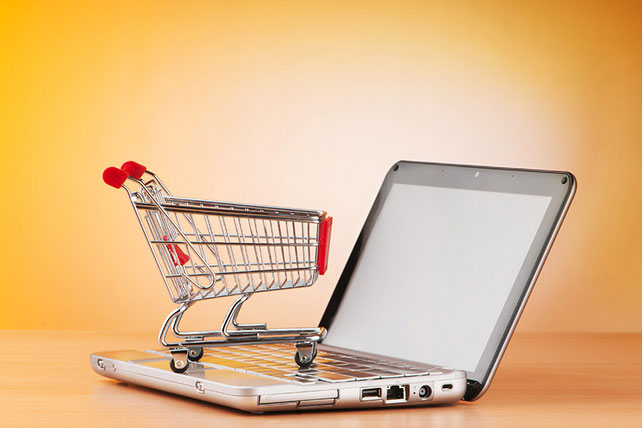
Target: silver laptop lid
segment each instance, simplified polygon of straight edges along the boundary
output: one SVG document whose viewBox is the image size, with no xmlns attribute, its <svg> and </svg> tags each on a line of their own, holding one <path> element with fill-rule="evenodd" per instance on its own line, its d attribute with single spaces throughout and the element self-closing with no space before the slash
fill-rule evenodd
<svg viewBox="0 0 642 428">
<path fill-rule="evenodd" d="M 321 321 L 328 331 L 324 344 L 409 360 L 467 370 L 469 383 L 466 400 L 478 399 L 488 386 L 575 191 L 575 178 L 568 172 L 538 171 L 400 161 L 390 168 Z"/>
</svg>

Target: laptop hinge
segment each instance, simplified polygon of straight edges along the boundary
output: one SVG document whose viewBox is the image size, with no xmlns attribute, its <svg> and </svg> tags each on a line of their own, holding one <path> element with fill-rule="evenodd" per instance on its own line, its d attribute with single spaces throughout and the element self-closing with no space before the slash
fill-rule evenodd
<svg viewBox="0 0 642 428">
<path fill-rule="evenodd" d="M 482 385 L 477 381 L 471 380 L 467 380 L 467 387 L 466 392 L 463 398 L 463 400 L 468 401 L 470 401 L 474 399 L 480 392 L 482 388 Z"/>
</svg>

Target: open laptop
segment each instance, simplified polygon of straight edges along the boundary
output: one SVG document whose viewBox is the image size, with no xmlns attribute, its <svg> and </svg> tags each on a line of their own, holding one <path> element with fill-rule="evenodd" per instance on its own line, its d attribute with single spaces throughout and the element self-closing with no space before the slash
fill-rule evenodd
<svg viewBox="0 0 642 428">
<path fill-rule="evenodd" d="M 313 365 L 301 369 L 293 360 L 293 344 L 266 344 L 208 348 L 199 363 L 192 363 L 186 373 L 174 373 L 169 367 L 170 353 L 164 350 L 129 350 L 92 353 L 91 364 L 98 375 L 252 412 L 278 411 L 300 409 L 396 407 L 438 404 L 477 400 L 487 390 L 577 187 L 575 177 L 567 172 L 545 171 L 399 161 L 390 167 L 321 321 L 326 332 Z"/>
</svg>

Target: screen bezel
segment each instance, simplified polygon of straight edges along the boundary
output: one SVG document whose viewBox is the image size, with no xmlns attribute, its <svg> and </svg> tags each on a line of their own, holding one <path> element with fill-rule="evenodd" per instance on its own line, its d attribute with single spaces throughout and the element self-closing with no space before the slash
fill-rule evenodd
<svg viewBox="0 0 642 428">
<path fill-rule="evenodd" d="M 469 386 L 465 399 L 471 401 L 480 397 L 488 387 L 538 275 L 574 194 L 576 189 L 576 178 L 569 172 L 502 168 L 495 167 L 429 163 L 409 161 L 399 161 L 390 168 L 384 180 L 321 320 L 320 325 L 329 331 L 369 236 L 393 184 L 399 183 L 460 189 L 539 195 L 551 197 L 550 203 L 500 315 L 475 370 L 467 372 Z M 419 361 L 427 364 L 431 361 Z"/>
</svg>

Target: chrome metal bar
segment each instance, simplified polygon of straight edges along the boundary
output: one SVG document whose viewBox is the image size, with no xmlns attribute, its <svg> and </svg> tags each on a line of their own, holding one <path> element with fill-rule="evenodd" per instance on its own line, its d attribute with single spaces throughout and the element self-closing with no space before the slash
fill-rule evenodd
<svg viewBox="0 0 642 428">
<path fill-rule="evenodd" d="M 250 270 L 242 270 L 231 272 L 219 272 L 218 276 L 224 277 L 225 275 L 250 274 L 257 274 L 271 272 L 285 272 L 283 273 L 292 272 L 305 271 L 314 269 L 314 267 L 302 267 L 298 268 L 269 269 L 265 270 L 264 269 Z M 180 278 L 185 276 L 182 274 L 172 274 L 164 276 L 167 278 Z M 193 277 L 204 276 L 209 276 L 209 274 L 203 273 L 188 274 Z M 255 292 L 255 290 L 249 292 Z"/>
<path fill-rule="evenodd" d="M 247 293 L 240 296 L 233 304 L 230 308 L 225 318 L 221 328 L 221 332 L 224 337 L 228 339 L 234 335 L 234 333 L 228 330 L 230 323 L 235 320 L 242 305 L 251 295 Z M 249 332 L 243 335 L 252 336 L 257 336 Z M 258 336 L 255 338 L 258 339 Z"/>
<path fill-rule="evenodd" d="M 220 215 L 228 217 L 242 217 L 261 218 L 277 220 L 283 219 L 285 218 L 297 221 L 306 222 L 317 223 L 321 221 L 318 217 L 302 215 L 292 214 L 289 215 L 281 213 L 276 214 L 264 213 L 259 213 L 236 211 L 229 211 L 203 207 L 193 207 L 181 205 L 174 205 L 164 204 L 165 211 L 170 212 L 189 212 L 197 214 L 201 214 Z M 138 209 L 147 210 L 155 210 L 155 204 L 143 203 L 136 203 Z"/>
<path fill-rule="evenodd" d="M 224 262 L 223 263 L 216 243 L 213 243 L 213 245 L 209 245 L 208 247 L 215 257 L 217 261 L 218 266 L 224 273 L 226 269 Z M 210 221 L 209 216 L 205 215 L 204 218 L 207 228 L 209 234 L 213 242 L 215 241 L 213 229 Z M 224 289 L 227 289 L 227 281 L 225 277 L 226 276 L 222 276 Z"/>
<path fill-rule="evenodd" d="M 178 197 L 171 195 L 169 191 L 161 184 L 157 176 L 154 176 L 164 189 L 168 195 L 167 199 L 171 202 L 180 204 L 182 203 L 189 204 L 202 205 L 209 208 L 214 206 L 218 209 L 243 210 L 247 210 L 253 212 L 259 212 L 279 214 L 286 214 L 290 215 L 294 214 L 301 215 L 306 215 L 314 217 L 322 217 L 327 214 L 323 211 L 271 206 L 224 202 L 193 198 Z"/>
<path fill-rule="evenodd" d="M 279 235 L 280 243 L 283 244 L 283 236 L 281 230 L 281 222 L 277 222 L 277 228 Z M 286 258 L 285 253 L 285 249 L 282 245 L 281 247 L 281 251 L 282 259 L 285 263 Z M 281 285 L 281 287 L 285 285 L 287 282 L 287 272 L 284 272 L 284 281 Z"/>
<path fill-rule="evenodd" d="M 252 324 L 248 323 L 244 324 L 237 323 L 237 318 L 241 308 L 242 304 L 250 298 L 251 294 L 243 295 L 248 297 L 239 304 L 234 312 L 231 322 L 234 327 L 239 330 L 267 330 L 267 324 L 263 323 L 259 324 Z"/>
<path fill-rule="evenodd" d="M 258 239 L 259 241 L 258 234 L 258 230 L 256 230 L 256 219 L 252 219 L 254 223 L 255 230 L 252 229 L 252 222 L 248 221 L 248 226 L 250 230 L 250 238 L 252 241 L 252 249 L 254 250 L 254 254 L 256 262 L 256 265 L 261 265 L 265 268 L 263 261 L 262 253 L 262 249 L 256 245 Z M 258 286 L 265 286 L 266 282 L 265 272 L 264 274 L 259 273 L 259 282 Z"/>
<path fill-rule="evenodd" d="M 164 214 L 166 220 L 170 222 L 170 223 L 183 238 L 185 240 L 185 244 L 192 248 L 195 253 L 197 253 L 191 242 L 187 238 L 180 229 L 179 226 L 174 223 L 167 211 L 163 208 L 162 204 L 157 201 L 154 196 L 141 180 L 135 179 L 130 177 L 129 179 L 139 183 L 143 187 L 141 187 L 150 197 L 160 212 Z M 207 288 L 212 287 L 216 279 L 216 274 L 208 268 L 212 277 L 209 285 L 204 287 L 199 284 L 201 283 L 195 283 L 186 275 L 185 278 L 199 288 Z M 205 264 L 206 264 L 206 260 L 200 260 Z"/>
<path fill-rule="evenodd" d="M 229 234 L 226 222 L 224 217 L 219 217 L 219 221 L 222 230 L 225 234 L 225 238 L 226 244 L 230 242 Z M 229 258 L 234 265 L 236 265 L 236 261 L 233 249 L 231 249 L 229 245 L 226 245 L 227 251 Z M 240 292 L 241 290 L 240 278 L 239 278 L 238 274 L 234 273 L 235 286 Z M 228 289 L 228 293 L 232 290 Z"/>
<path fill-rule="evenodd" d="M 248 261 L 249 259 L 247 253 L 245 240 L 243 234 L 242 224 L 240 224 L 240 220 L 237 218 L 233 218 L 233 224 L 237 234 L 239 237 L 239 241 L 243 244 L 238 248 L 240 248 L 240 252 L 243 262 L 242 266 L 247 266 Z M 254 291 L 254 287 L 252 285 L 252 279 L 249 271 L 244 271 L 247 278 L 247 285 L 242 288 L 243 293 L 249 291 L 246 289 L 250 288 L 250 291 Z M 240 273 L 237 269 L 236 272 Z"/>
<path fill-rule="evenodd" d="M 266 282 L 266 288 L 269 289 L 277 282 L 276 278 L 275 273 L 276 272 L 272 271 L 272 280 L 269 285 Z M 269 244 L 269 239 L 267 232 L 267 228 L 265 224 L 265 219 L 261 219 L 265 236 L 266 236 L 266 244 Z M 267 252 L 271 269 L 274 265 L 272 255 L 270 251 L 270 247 L 268 245 L 267 250 Z"/>
</svg>

